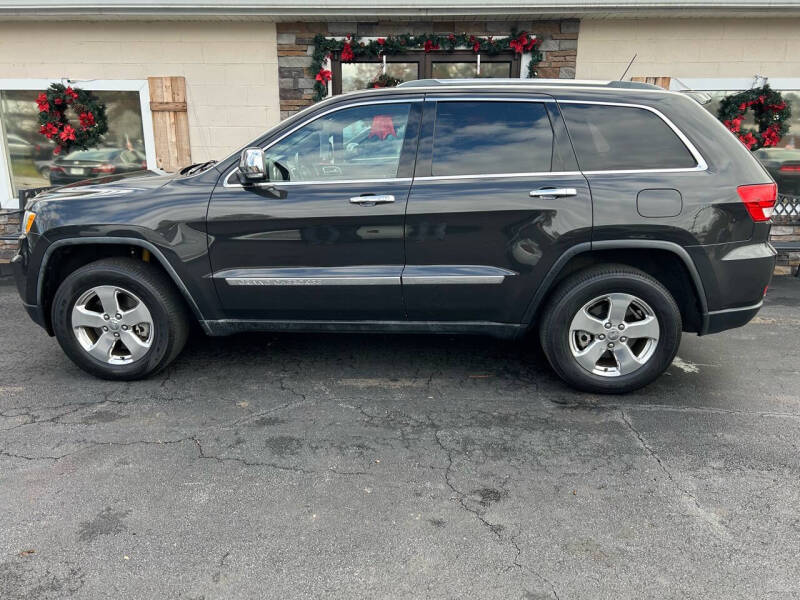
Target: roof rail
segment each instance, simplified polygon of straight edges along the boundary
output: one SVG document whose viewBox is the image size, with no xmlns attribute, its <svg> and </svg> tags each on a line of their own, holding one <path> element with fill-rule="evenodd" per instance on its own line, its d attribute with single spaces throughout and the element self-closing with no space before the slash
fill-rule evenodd
<svg viewBox="0 0 800 600">
<path fill-rule="evenodd" d="M 555 79 L 533 78 L 528 79 L 518 78 L 475 78 L 473 79 L 423 79 L 404 82 L 396 86 L 405 88 L 416 87 L 437 87 L 460 86 L 491 87 L 500 85 L 504 86 L 515 85 L 529 87 L 537 86 L 550 87 L 556 86 L 561 87 L 577 86 L 586 87 L 599 87 L 633 89 L 662 89 L 649 83 L 626 81 L 592 80 L 568 79 Z"/>
</svg>

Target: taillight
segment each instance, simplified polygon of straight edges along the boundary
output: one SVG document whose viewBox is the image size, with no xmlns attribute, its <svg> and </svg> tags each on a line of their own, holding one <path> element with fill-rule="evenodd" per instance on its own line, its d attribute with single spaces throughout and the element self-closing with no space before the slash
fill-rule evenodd
<svg viewBox="0 0 800 600">
<path fill-rule="evenodd" d="M 50 171 L 53 172 L 63 173 L 64 171 L 64 169 L 62 167 L 54 165 L 51 165 L 50 167 Z"/>
<path fill-rule="evenodd" d="M 115 167 L 110 164 L 104 164 L 97 167 L 92 168 L 91 172 L 97 174 L 102 173 L 107 174 L 115 172 Z"/>
<path fill-rule="evenodd" d="M 782 165 L 779 170 L 783 172 L 800 172 L 800 165 Z"/>
<path fill-rule="evenodd" d="M 146 161 L 142 161 L 140 167 L 141 165 L 142 170 L 147 170 L 147 163 Z"/>
<path fill-rule="evenodd" d="M 769 220 L 771 218 L 777 198 L 777 186 L 774 182 L 767 184 L 762 184 L 739 186 L 737 191 L 746 208 L 752 219 L 756 222 L 761 222 Z"/>
</svg>

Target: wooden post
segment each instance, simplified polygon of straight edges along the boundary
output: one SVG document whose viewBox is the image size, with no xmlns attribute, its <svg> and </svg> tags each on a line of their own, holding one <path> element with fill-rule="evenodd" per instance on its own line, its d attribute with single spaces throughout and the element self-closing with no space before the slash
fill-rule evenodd
<svg viewBox="0 0 800 600">
<path fill-rule="evenodd" d="M 186 86 L 184 77 L 149 77 L 148 81 L 150 94 L 150 107 L 152 115 L 157 163 L 163 171 L 173 172 L 191 163 L 191 156 L 186 96 Z"/>
<path fill-rule="evenodd" d="M 632 81 L 641 82 L 652 84 L 662 88 L 668 90 L 670 89 L 670 85 L 671 77 L 632 77 L 631 79 Z"/>
</svg>

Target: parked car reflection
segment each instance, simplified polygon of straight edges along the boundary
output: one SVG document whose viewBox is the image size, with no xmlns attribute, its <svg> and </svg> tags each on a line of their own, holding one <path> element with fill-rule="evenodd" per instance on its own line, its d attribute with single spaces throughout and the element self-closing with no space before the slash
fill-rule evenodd
<svg viewBox="0 0 800 600">
<path fill-rule="evenodd" d="M 13 158 L 32 158 L 34 154 L 34 145 L 20 136 L 10 132 L 6 137 L 9 155 Z"/>
<path fill-rule="evenodd" d="M 800 194 L 800 150 L 783 148 L 762 148 L 752 153 L 764 166 L 777 183 L 780 194 L 796 196 Z"/>
<path fill-rule="evenodd" d="M 64 156 L 56 158 L 50 167 L 49 175 L 50 183 L 54 185 L 61 185 L 101 176 L 139 171 L 147 169 L 146 156 L 137 150 L 118 148 L 105 148 L 72 152 Z"/>
</svg>

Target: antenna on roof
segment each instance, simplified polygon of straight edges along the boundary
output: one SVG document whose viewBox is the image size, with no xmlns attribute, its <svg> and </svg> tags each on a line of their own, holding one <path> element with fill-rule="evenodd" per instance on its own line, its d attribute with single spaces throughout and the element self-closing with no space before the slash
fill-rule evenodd
<svg viewBox="0 0 800 600">
<path fill-rule="evenodd" d="M 635 53 L 630 61 L 627 66 L 627 67 L 620 78 L 618 80 L 623 81 L 625 76 L 635 60 L 638 54 Z"/>
</svg>

